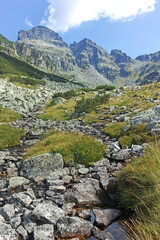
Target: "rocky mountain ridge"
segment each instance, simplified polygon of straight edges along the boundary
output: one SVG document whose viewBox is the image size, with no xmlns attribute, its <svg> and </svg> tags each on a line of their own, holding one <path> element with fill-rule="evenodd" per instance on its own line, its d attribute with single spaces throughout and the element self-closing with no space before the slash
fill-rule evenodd
<svg viewBox="0 0 160 240">
<path fill-rule="evenodd" d="M 69 46 L 62 39 L 57 33 L 43 26 L 38 26 L 26 31 L 21 30 L 18 34 L 18 39 L 16 43 L 11 42 L 2 36 L 0 39 L 0 50 L 10 55 L 15 56 L 41 70 L 59 75 L 83 84 L 89 87 L 93 87 L 106 84 L 119 86 L 126 85 L 143 84 L 160 80 L 160 51 L 154 54 L 138 56 L 135 60 L 128 56 L 120 50 L 112 50 L 110 55 L 107 51 L 90 40 L 86 38 L 78 43 L 75 42 Z"/>
</svg>

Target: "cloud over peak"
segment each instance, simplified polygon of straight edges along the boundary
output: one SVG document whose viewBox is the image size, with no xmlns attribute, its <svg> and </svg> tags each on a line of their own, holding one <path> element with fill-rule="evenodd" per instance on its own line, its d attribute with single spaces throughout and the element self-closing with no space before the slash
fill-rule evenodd
<svg viewBox="0 0 160 240">
<path fill-rule="evenodd" d="M 126 21 L 130 20 L 136 16 L 144 14 L 149 12 L 154 11 L 155 7 L 156 0 L 46 0 L 49 4 L 48 8 L 46 12 L 46 16 L 41 22 L 41 24 L 45 25 L 50 28 L 58 32 L 66 32 L 71 28 L 79 26 L 81 23 L 93 20 L 97 20 L 103 17 L 115 21 L 121 20 Z"/>
</svg>

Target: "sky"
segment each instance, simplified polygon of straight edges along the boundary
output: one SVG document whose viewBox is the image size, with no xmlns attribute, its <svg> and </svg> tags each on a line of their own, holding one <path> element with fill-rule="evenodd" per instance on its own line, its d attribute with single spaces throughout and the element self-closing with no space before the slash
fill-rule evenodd
<svg viewBox="0 0 160 240">
<path fill-rule="evenodd" d="M 102 47 L 109 53 L 113 49 L 118 49 L 130 56 L 134 58 L 140 55 L 145 54 L 153 53 L 160 50 L 160 0 L 0 0 L 0 33 L 12 41 L 17 41 L 18 31 L 23 30 L 27 30 L 35 26 L 44 25 L 59 33 L 63 40 L 69 44 L 80 41 L 85 38 L 90 39 L 98 45 Z"/>
</svg>

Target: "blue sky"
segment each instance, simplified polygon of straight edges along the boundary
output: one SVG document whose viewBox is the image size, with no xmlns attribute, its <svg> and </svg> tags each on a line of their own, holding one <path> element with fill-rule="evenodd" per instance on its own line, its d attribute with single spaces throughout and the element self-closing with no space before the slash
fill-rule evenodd
<svg viewBox="0 0 160 240">
<path fill-rule="evenodd" d="M 132 57 L 135 57 L 142 54 L 152 53 L 160 50 L 160 0 L 88 0 L 1 0 L 0 29 L 0 33 L 7 37 L 9 40 L 16 41 L 18 32 L 20 30 L 27 30 L 32 26 L 42 25 L 43 24 L 54 30 L 58 31 L 60 36 L 69 44 L 75 41 L 78 42 L 85 38 L 88 38 L 105 49 L 109 52 L 113 49 L 120 49 L 128 55 Z"/>
</svg>

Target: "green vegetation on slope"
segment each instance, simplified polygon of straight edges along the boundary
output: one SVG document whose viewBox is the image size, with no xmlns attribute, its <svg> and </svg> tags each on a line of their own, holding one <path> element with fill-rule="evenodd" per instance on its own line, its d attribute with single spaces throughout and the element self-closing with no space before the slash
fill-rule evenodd
<svg viewBox="0 0 160 240">
<path fill-rule="evenodd" d="M 2 108 L 0 105 L 0 122 L 4 122 L 6 123 L 14 121 L 16 121 L 16 120 L 21 118 L 21 115 L 9 109 L 5 108 Z"/>
<path fill-rule="evenodd" d="M 146 153 L 143 157 L 135 159 L 129 164 L 120 172 L 118 177 L 119 187 L 120 203 L 125 209 L 133 212 L 133 218 L 131 221 L 130 230 L 133 235 L 133 239 L 138 240 L 142 239 L 149 240 L 158 240 L 160 235 L 160 142 L 154 144 L 154 143 L 149 146 Z"/>
<path fill-rule="evenodd" d="M 20 129 L 17 129 L 8 124 L 1 124 L 0 127 L 0 150 L 5 148 L 14 146 L 18 145 L 18 142 L 25 134 L 24 130 Z"/>
<path fill-rule="evenodd" d="M 64 158 L 65 163 L 74 162 L 74 164 L 83 164 L 88 165 L 93 162 L 95 162 L 103 158 L 103 152 L 105 148 L 105 146 L 97 141 L 92 137 L 87 136 L 77 133 L 64 133 L 57 131 L 51 131 L 46 134 L 45 135 L 43 139 L 34 146 L 28 149 L 25 158 L 29 158 L 46 152 L 58 152 L 62 154 Z"/>
<path fill-rule="evenodd" d="M 13 42 L 10 41 L 5 37 L 1 34 L 0 35 L 0 45 L 2 43 L 6 45 L 7 45 L 7 47 L 13 48 Z"/>
<path fill-rule="evenodd" d="M 36 82 L 37 80 L 38 82 L 39 80 L 38 84 L 44 84 L 44 80 L 43 82 L 42 80 L 45 76 L 48 80 L 58 82 L 67 82 L 69 81 L 64 78 L 53 74 L 43 72 L 33 67 L 25 62 L 21 61 L 18 59 L 14 57 L 12 57 L 6 54 L 7 53 L 0 52 L 0 75 L 2 74 L 3 77 L 6 77 L 9 73 L 9 76 L 13 74 L 14 75 L 16 75 L 17 80 L 21 82 L 26 80 L 20 77 L 22 76 L 26 76 L 29 79 L 27 83 L 24 84 L 30 84 L 31 82 L 31 78 L 34 78 Z M 42 81 L 41 83 L 40 80 Z"/>
</svg>

